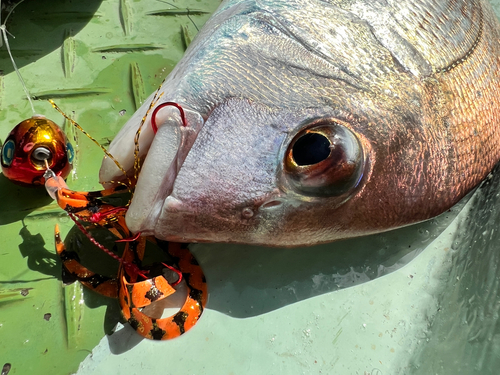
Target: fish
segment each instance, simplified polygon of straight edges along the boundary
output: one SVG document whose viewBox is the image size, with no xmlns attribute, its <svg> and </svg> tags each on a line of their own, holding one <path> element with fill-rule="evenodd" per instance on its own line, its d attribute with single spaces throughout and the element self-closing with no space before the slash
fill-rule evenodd
<svg viewBox="0 0 500 375">
<path fill-rule="evenodd" d="M 108 149 L 132 175 L 134 160 L 134 138 L 143 118 L 147 114 L 139 137 L 140 159 L 143 163 L 125 221 L 132 232 L 167 240 L 185 242 L 223 242 L 288 247 L 319 244 L 386 231 L 432 218 L 449 209 L 480 183 L 500 159 L 499 104 L 499 23 L 488 1 L 479 0 L 226 0 L 206 23 L 155 96 L 151 95 L 119 132 Z M 100 172 L 100 181 L 116 181 L 123 177 L 112 161 L 105 157 Z M 173 101 L 178 107 L 162 104 Z M 151 122 L 158 125 L 156 134 Z"/>
</svg>

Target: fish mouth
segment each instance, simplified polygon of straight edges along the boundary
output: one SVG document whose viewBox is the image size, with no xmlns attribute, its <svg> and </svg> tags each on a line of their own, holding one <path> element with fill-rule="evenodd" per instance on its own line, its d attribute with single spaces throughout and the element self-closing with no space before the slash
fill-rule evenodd
<svg viewBox="0 0 500 375">
<path fill-rule="evenodd" d="M 140 172 L 133 198 L 126 216 L 126 222 L 129 229 L 134 233 L 140 232 L 144 235 L 154 235 L 154 229 L 166 200 L 171 193 L 178 173 L 204 124 L 202 116 L 197 112 L 184 105 L 180 105 L 184 112 L 185 119 L 181 118 L 179 109 L 175 107 L 165 107 L 157 112 L 155 120 L 158 129 L 150 146 Z"/>
</svg>

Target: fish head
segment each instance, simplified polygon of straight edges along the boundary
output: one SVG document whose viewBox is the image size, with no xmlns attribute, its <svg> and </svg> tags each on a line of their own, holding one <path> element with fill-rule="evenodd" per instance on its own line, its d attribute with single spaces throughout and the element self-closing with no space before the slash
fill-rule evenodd
<svg viewBox="0 0 500 375">
<path fill-rule="evenodd" d="M 242 98 L 228 98 L 213 108 L 206 118 L 184 105 L 185 125 L 176 107 L 163 107 L 157 114 L 160 125 L 147 152 L 127 215 L 127 225 L 131 230 L 166 240 L 184 242 L 225 242 L 289 246 L 319 243 L 377 232 L 413 221 L 418 213 L 409 208 L 410 203 L 396 187 L 402 184 L 412 185 L 411 180 L 423 165 L 418 151 L 412 157 L 401 151 L 421 136 L 415 132 L 400 131 L 396 153 L 387 132 L 402 120 L 407 112 L 368 118 L 355 117 L 351 112 L 325 107 L 284 109 Z M 413 184 L 413 189 L 420 194 L 427 186 Z M 412 121 L 408 116 L 404 121 Z"/>
</svg>

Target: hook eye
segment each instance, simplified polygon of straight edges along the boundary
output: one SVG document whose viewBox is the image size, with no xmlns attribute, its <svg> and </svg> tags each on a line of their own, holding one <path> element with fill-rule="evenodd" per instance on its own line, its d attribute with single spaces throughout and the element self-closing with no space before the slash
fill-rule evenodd
<svg viewBox="0 0 500 375">
<path fill-rule="evenodd" d="M 51 150 L 44 146 L 39 146 L 32 151 L 31 156 L 30 158 L 33 165 L 38 169 L 46 169 L 46 165 L 51 163 L 52 162 L 53 154 Z"/>
</svg>

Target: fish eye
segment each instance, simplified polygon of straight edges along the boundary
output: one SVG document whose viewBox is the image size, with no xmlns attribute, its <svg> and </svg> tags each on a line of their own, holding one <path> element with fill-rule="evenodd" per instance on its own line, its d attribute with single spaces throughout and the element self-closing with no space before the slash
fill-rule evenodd
<svg viewBox="0 0 500 375">
<path fill-rule="evenodd" d="M 305 195 L 321 197 L 340 196 L 354 189 L 358 184 L 363 174 L 364 166 L 364 156 L 362 147 L 356 135 L 346 127 L 335 122 L 330 122 L 301 130 L 292 140 L 285 154 L 284 167 L 285 176 L 294 190 Z"/>
</svg>

